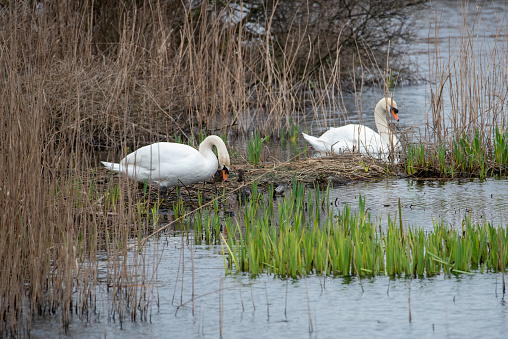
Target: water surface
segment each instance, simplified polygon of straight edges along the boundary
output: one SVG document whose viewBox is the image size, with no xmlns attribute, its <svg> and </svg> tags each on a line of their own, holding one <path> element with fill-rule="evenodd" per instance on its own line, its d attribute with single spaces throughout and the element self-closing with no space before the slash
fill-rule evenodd
<svg viewBox="0 0 508 339">
<path fill-rule="evenodd" d="M 508 308 L 501 295 L 501 274 L 479 274 L 418 279 L 379 277 L 362 279 L 345 277 L 327 278 L 312 276 L 296 280 L 285 280 L 267 276 L 251 279 L 245 274 L 224 277 L 223 262 L 220 248 L 201 246 L 195 247 L 194 266 L 194 294 L 196 298 L 193 311 L 191 302 L 178 310 L 179 301 L 188 302 L 192 298 L 192 264 L 190 255 L 186 255 L 183 289 L 181 279 L 175 279 L 180 268 L 179 261 L 182 246 L 190 253 L 190 246 L 181 243 L 181 238 L 167 238 L 158 271 L 157 290 L 160 307 L 152 305 L 151 322 L 132 322 L 126 319 L 121 330 L 118 320 L 114 323 L 104 314 L 92 316 L 89 325 L 76 320 L 71 323 L 68 336 L 86 338 L 127 336 L 133 338 L 161 337 L 166 338 L 216 338 L 220 336 L 222 318 L 222 332 L 224 338 L 302 338 L 357 337 L 424 338 L 428 337 L 473 338 L 503 338 L 508 328 Z M 36 338 L 53 337 L 57 334 L 64 335 L 58 321 L 50 322 L 46 319 L 35 324 L 32 336 Z M 223 287 L 222 304 L 218 290 L 222 280 Z"/>
<path fill-rule="evenodd" d="M 443 222 L 454 228 L 460 228 L 465 215 L 470 218 L 472 222 L 481 224 L 488 222 L 495 226 L 508 226 L 508 179 L 491 179 L 431 180 L 393 179 L 374 182 L 361 182 L 335 188 L 331 192 L 331 201 L 340 208 L 346 203 L 351 205 L 353 210 L 358 210 L 358 199 L 360 195 L 366 199 L 366 207 L 371 213 L 373 220 L 385 220 L 381 223 L 386 226 L 388 214 L 393 219 L 398 217 L 398 202 L 400 198 L 402 216 L 404 225 L 420 226 L 427 230 L 432 230 L 433 221 Z"/>
</svg>

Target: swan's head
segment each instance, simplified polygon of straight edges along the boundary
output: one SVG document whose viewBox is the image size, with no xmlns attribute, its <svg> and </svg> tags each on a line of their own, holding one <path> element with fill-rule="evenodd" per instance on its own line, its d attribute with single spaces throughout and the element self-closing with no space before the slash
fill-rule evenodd
<svg viewBox="0 0 508 339">
<path fill-rule="evenodd" d="M 398 115 L 398 111 L 396 102 L 392 99 L 388 97 L 381 99 L 376 106 L 375 112 L 384 112 L 386 117 L 386 112 L 390 112 L 393 118 L 398 122 L 399 120 Z"/>
<path fill-rule="evenodd" d="M 212 147 L 215 146 L 217 150 L 217 155 L 219 167 L 221 169 L 223 176 L 223 180 L 227 180 L 227 175 L 229 174 L 230 160 L 229 154 L 227 150 L 226 146 L 224 142 L 220 137 L 213 135 L 206 137 L 199 147 L 199 152 L 206 156 L 207 154 L 211 157 L 216 157 L 212 150 Z"/>
<path fill-rule="evenodd" d="M 221 169 L 223 177 L 223 180 L 226 181 L 229 173 L 230 161 L 230 159 L 228 151 L 225 144 L 222 139 L 217 137 L 217 142 L 215 145 L 217 149 L 217 154 L 218 158 L 219 166 Z"/>
</svg>

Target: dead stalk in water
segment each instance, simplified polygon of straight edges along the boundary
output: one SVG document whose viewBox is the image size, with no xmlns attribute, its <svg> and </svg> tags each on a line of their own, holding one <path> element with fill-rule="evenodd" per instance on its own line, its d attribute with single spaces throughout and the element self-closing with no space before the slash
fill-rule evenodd
<svg viewBox="0 0 508 339">
<path fill-rule="evenodd" d="M 500 262 L 500 270 L 501 270 L 503 289 L 502 287 L 503 295 L 502 299 L 504 300 L 504 298 L 506 290 L 505 280 L 504 267 L 504 261 L 503 252 L 504 254 L 503 241 L 502 243 L 501 238 L 499 235 L 498 239 L 499 253 L 499 257 L 498 261 Z"/>
<path fill-rule="evenodd" d="M 309 327 L 309 334 L 313 333 L 313 326 L 311 313 L 310 306 L 310 302 L 308 292 L 307 280 L 308 279 L 304 278 L 306 290 L 307 304 L 308 315 Z"/>
</svg>

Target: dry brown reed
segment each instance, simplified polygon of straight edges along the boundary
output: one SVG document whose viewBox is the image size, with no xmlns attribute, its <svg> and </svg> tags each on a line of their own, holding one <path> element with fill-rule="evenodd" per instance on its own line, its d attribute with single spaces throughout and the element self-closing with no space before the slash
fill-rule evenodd
<svg viewBox="0 0 508 339">
<path fill-rule="evenodd" d="M 333 50 L 326 64 L 308 71 L 297 71 L 294 63 L 308 37 L 294 32 L 283 41 L 277 41 L 277 60 L 270 39 L 270 29 L 273 18 L 268 17 L 258 26 L 267 28 L 266 34 L 258 37 L 240 21 L 234 25 L 237 7 L 225 5 L 211 12 L 209 7 L 219 5 L 203 1 L 198 7 L 184 6 L 179 2 L 137 1 L 116 10 L 111 10 L 111 3 L 106 0 L 97 4 L 85 1 L 72 4 L 46 4 L 41 11 L 34 8 L 6 8 L 15 14 L 4 16 L 4 21 L 13 20 L 13 16 L 22 17 L 21 22 L 31 30 L 31 38 L 18 35 L 31 49 L 39 50 L 38 66 L 46 69 L 44 76 L 45 105 L 51 107 L 54 130 L 71 133 L 75 129 L 82 129 L 82 141 L 91 148 L 121 148 L 121 142 L 132 148 L 155 141 L 172 139 L 175 133 L 189 140 L 204 132 L 242 134 L 257 128 L 265 134 L 279 134 L 283 130 L 300 123 L 298 113 L 310 108 L 315 114 L 338 112 L 343 105 L 340 95 L 344 78 L 341 72 L 347 69 L 347 77 L 358 75 L 361 90 L 364 77 L 384 78 L 386 74 L 373 73 L 367 68 L 376 60 L 373 53 L 363 59 L 356 57 L 344 62 L 339 48 Z M 67 112 L 76 112 L 77 107 L 81 113 L 78 119 L 70 121 Z M 349 63 L 356 63 L 359 67 L 348 67 Z"/>
<path fill-rule="evenodd" d="M 274 163 L 271 164 L 265 163 L 258 166 L 252 166 L 248 164 L 236 166 L 245 171 L 245 177 L 251 179 L 263 173 L 267 174 L 263 179 L 264 182 L 271 183 L 290 183 L 294 177 L 300 182 L 307 184 L 317 183 L 325 186 L 329 183 L 342 184 L 363 180 L 370 180 L 392 175 L 396 169 L 394 165 L 388 165 L 384 162 L 371 157 L 364 156 L 354 153 L 345 153 L 338 155 L 332 155 L 325 157 L 311 158 L 292 161 L 286 164 Z"/>
<path fill-rule="evenodd" d="M 492 3 L 477 6 L 466 1 L 456 3 L 459 14 L 458 34 L 445 41 L 440 37 L 440 23 L 439 4 L 435 2 L 433 30 L 428 39 L 435 44 L 429 48 L 430 80 L 430 111 L 427 117 L 427 123 L 423 130 L 417 129 L 404 131 L 402 138 L 406 147 L 407 157 L 404 161 L 407 173 L 415 176 L 448 177 L 481 177 L 506 175 L 508 147 L 506 142 L 507 128 L 507 116 L 505 110 L 508 93 L 507 79 L 508 53 L 505 42 L 507 7 Z M 488 25 L 483 15 L 483 11 L 493 11 L 489 14 Z M 443 46 L 449 46 L 446 51 L 442 51 Z"/>
<path fill-rule="evenodd" d="M 442 52 L 439 28 L 438 2 L 435 3 L 435 29 L 430 37 L 435 43 L 429 54 L 430 70 L 430 106 L 431 110 L 425 134 L 417 137 L 418 141 L 427 145 L 446 145 L 447 149 L 451 149 L 454 140 L 465 135 L 472 137 L 479 131 L 483 147 L 492 149 L 496 128 L 499 127 L 502 132 L 506 131 L 508 121 L 505 109 L 508 98 L 508 80 L 507 76 L 508 52 L 506 48 L 507 6 L 496 6 L 496 13 L 489 18 L 496 21 L 485 26 L 485 21 L 475 4 L 465 1 L 457 2 L 457 9 L 461 15 L 458 24 L 459 34 L 448 41 L 450 48 Z"/>
<path fill-rule="evenodd" d="M 128 74 L 120 71 L 132 62 L 132 54 L 126 53 L 119 56 L 120 67 L 108 66 L 112 68 L 105 76 L 99 76 L 105 65 L 92 70 L 87 62 L 94 58 L 91 54 L 90 32 L 82 29 L 90 18 L 86 12 L 75 12 L 71 4 L 63 5 L 59 2 L 45 3 L 43 12 L 23 2 L 4 7 L 0 16 L 1 33 L 0 66 L 1 90 L 0 159 L 0 202 L 2 226 L 0 230 L 0 336 L 30 333 L 33 317 L 57 314 L 66 329 L 73 313 L 88 320 L 97 315 L 98 281 L 105 281 L 112 303 L 106 308 L 112 318 L 122 320 L 129 316 L 135 319 L 146 319 L 151 299 L 149 270 L 145 266 L 142 253 L 127 253 L 127 245 L 133 234 L 144 233 L 148 224 L 136 214 L 136 202 L 132 193 L 113 199 L 111 192 L 117 189 L 132 192 L 130 182 L 120 180 L 116 189 L 112 184 L 97 186 L 93 174 L 94 163 L 88 147 L 95 137 L 93 131 L 98 127 L 94 106 L 96 101 L 113 111 L 128 104 L 128 99 L 123 94 L 129 90 L 124 81 Z M 112 91 L 107 96 L 95 89 L 101 81 L 107 81 Z M 103 272 L 98 271 L 101 257 L 110 259 Z M 125 49 L 132 45 L 124 43 Z"/>
</svg>

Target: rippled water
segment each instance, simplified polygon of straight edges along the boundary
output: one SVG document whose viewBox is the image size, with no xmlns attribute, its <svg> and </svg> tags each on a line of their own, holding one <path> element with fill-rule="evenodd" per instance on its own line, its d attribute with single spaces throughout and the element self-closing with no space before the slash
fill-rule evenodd
<svg viewBox="0 0 508 339">
<path fill-rule="evenodd" d="M 221 318 L 223 338 L 298 338 L 363 337 L 420 338 L 424 337 L 479 338 L 497 338 L 504 337 L 508 328 L 508 307 L 501 297 L 501 274 L 481 274 L 414 279 L 379 277 L 360 280 L 356 278 L 326 278 L 313 276 L 297 280 L 282 280 L 268 275 L 251 280 L 245 275 L 224 277 L 223 260 L 220 249 L 202 246 L 195 247 L 194 272 L 194 292 L 196 299 L 193 312 L 191 303 L 177 310 L 177 303 L 190 301 L 192 294 L 192 276 L 190 255 L 186 256 L 183 294 L 181 279 L 177 280 L 182 244 L 180 238 L 168 238 L 158 272 L 158 294 L 160 309 L 153 305 L 151 315 L 151 323 L 124 321 L 122 330 L 118 321 L 110 323 L 106 315 L 92 316 L 90 325 L 75 320 L 70 327 L 68 336 L 87 338 L 127 336 L 134 338 L 159 337 L 164 338 L 216 338 L 220 336 Z M 59 322 L 48 322 L 47 318 L 34 326 L 32 337 L 39 338 L 63 334 Z M 223 300 L 221 305 L 218 290 L 223 279 Z M 189 245 L 184 245 L 186 253 L 190 252 Z"/>
<path fill-rule="evenodd" d="M 475 223 L 489 222 L 494 225 L 508 226 L 508 179 L 490 179 L 484 180 L 474 179 L 452 180 L 447 181 L 433 180 L 393 179 L 370 183 L 365 182 L 339 187 L 331 191 L 331 200 L 339 207 L 347 203 L 351 205 L 354 210 L 358 209 L 358 198 L 360 194 L 366 198 L 366 207 L 375 219 L 384 221 L 385 226 L 389 214 L 391 218 L 398 218 L 398 202 L 400 198 L 402 217 L 405 225 L 420 226 L 427 230 L 432 230 L 433 221 L 442 221 L 455 228 L 460 227 L 462 221 L 466 215 Z"/>
<path fill-rule="evenodd" d="M 167 236 L 158 243 L 152 242 L 145 258 L 158 263 L 157 275 L 150 283 L 157 287 L 152 295 L 150 322 L 132 322 L 128 319 L 121 324 L 108 318 L 106 310 L 91 316 L 89 324 L 77 318 L 72 322 L 67 336 L 86 338 L 128 336 L 133 338 L 154 337 L 191 338 L 219 337 L 222 323 L 223 338 L 250 338 L 254 336 L 263 338 L 320 337 L 391 337 L 396 338 L 419 337 L 487 337 L 491 338 L 502 337 L 508 329 L 508 307 L 502 297 L 501 273 L 489 273 L 414 279 L 402 278 L 393 279 L 382 276 L 360 280 L 348 277 L 322 277 L 312 276 L 296 280 L 285 280 L 265 275 L 251 280 L 246 274 L 225 276 L 222 249 L 218 246 L 192 246 L 180 238 Z M 473 220 L 493 222 L 495 226 L 508 220 L 508 180 L 419 181 L 399 179 L 369 183 L 356 183 L 333 189 L 331 202 L 337 200 L 337 206 L 349 203 L 356 209 L 359 194 L 366 196 L 366 206 L 375 218 L 382 219 L 381 224 L 386 225 L 387 215 L 398 216 L 398 197 L 401 199 L 404 224 L 419 225 L 427 229 L 432 228 L 432 216 L 439 216 L 452 225 L 459 226 L 464 213 L 471 214 Z M 52 321 L 46 317 L 35 322 L 31 336 L 38 338 L 65 334 L 57 317 Z M 97 296 L 107 301 L 110 296 L 101 288 Z M 185 256 L 183 282 L 181 261 L 182 248 Z M 195 302 L 192 310 L 193 274 Z M 219 290 L 222 282 L 223 289 L 222 305 Z M 180 302 L 188 303 L 178 310 Z"/>
</svg>

